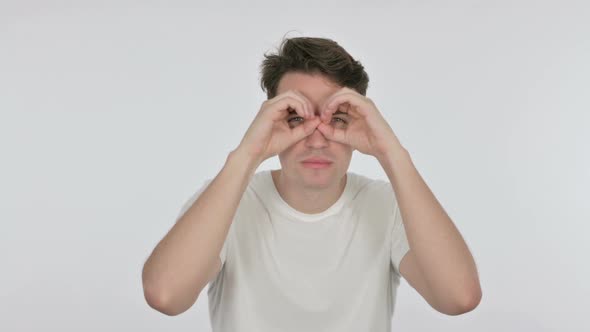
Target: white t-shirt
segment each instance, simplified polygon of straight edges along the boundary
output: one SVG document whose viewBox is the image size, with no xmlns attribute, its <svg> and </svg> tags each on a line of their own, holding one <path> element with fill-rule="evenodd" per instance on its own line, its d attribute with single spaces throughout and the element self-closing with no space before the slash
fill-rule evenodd
<svg viewBox="0 0 590 332">
<path fill-rule="evenodd" d="M 284 201 L 276 189 L 269 169 L 254 174 L 240 202 L 220 254 L 222 269 L 208 287 L 209 312 L 213 332 L 330 331 L 338 332 L 353 331 L 390 332 L 397 291 L 400 281 L 399 264 L 409 247 L 394 191 L 389 182 L 370 178 L 348 171 L 344 192 L 330 208 L 318 214 L 306 214 L 294 209 Z M 179 216 L 183 215 L 213 179 L 208 179 L 184 205 Z"/>
</svg>

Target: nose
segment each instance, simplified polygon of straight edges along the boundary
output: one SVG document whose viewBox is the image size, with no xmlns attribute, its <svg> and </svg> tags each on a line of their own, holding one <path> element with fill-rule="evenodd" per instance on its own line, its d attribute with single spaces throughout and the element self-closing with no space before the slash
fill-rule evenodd
<svg viewBox="0 0 590 332">
<path fill-rule="evenodd" d="M 317 149 L 322 148 L 328 146 L 328 141 L 320 131 L 316 128 L 313 133 L 308 136 L 307 137 L 305 143 L 307 148 L 313 148 Z"/>
</svg>

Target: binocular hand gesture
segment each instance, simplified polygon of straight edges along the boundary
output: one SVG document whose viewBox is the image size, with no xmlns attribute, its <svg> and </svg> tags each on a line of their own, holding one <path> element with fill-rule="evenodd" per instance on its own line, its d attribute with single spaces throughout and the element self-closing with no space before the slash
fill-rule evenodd
<svg viewBox="0 0 590 332">
<path fill-rule="evenodd" d="M 320 122 L 320 117 L 314 116 L 311 109 L 311 105 L 305 97 L 295 90 L 290 90 L 276 96 L 262 103 L 260 110 L 251 124 L 239 145 L 239 149 L 244 149 L 249 155 L 257 159 L 260 163 L 269 158 L 278 154 L 293 144 L 311 134 L 316 128 Z M 302 125 L 291 125 L 292 119 L 297 116 L 310 120 L 304 121 Z"/>
</svg>

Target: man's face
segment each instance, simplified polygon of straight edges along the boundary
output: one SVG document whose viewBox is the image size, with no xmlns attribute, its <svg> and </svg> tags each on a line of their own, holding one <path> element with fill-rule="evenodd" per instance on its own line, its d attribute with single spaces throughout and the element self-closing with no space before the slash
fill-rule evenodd
<svg viewBox="0 0 590 332">
<path fill-rule="evenodd" d="M 351 146 L 326 139 L 320 131 L 316 128 L 312 134 L 297 142 L 279 154 L 280 161 L 282 168 L 282 174 L 292 183 L 297 183 L 309 188 L 326 188 L 339 183 L 348 170 L 353 150 Z M 282 76 L 277 89 L 277 94 L 290 90 L 296 90 L 305 96 L 312 104 L 314 113 L 319 116 L 321 111 L 320 107 L 331 95 L 342 88 L 318 73 L 314 75 L 295 72 L 290 72 Z M 332 118 L 329 125 L 339 128 L 345 129 L 349 118 L 346 114 L 336 114 Z M 317 157 L 332 161 L 327 167 L 315 168 L 311 165 L 303 162 L 306 158 Z M 305 120 L 293 111 L 287 118 L 290 128 L 303 124 Z"/>
</svg>

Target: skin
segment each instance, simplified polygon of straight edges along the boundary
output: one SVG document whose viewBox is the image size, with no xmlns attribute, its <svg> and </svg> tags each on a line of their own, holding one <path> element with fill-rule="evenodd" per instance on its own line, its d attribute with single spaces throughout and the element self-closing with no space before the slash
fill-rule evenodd
<svg viewBox="0 0 590 332">
<path fill-rule="evenodd" d="M 278 154 L 282 169 L 271 172 L 274 181 L 278 191 L 286 202 L 299 211 L 311 214 L 322 212 L 335 203 L 342 193 L 346 184 L 346 174 L 351 160 L 353 149 L 349 144 L 328 140 L 317 126 L 312 133 Z M 285 74 L 279 83 L 277 90 L 277 95 L 293 89 L 306 103 L 306 117 L 302 117 L 295 113 L 288 116 L 287 120 L 291 128 L 301 126 L 303 122 L 319 117 L 321 112 L 321 106 L 336 92 L 342 88 L 320 75 L 312 75 L 294 72 Z M 327 168 L 316 169 L 304 167 L 302 161 L 310 157 L 319 157 L 331 160 L 332 164 Z M 324 125 L 334 128 L 345 128 L 349 118 L 346 114 L 333 115 L 333 118 Z"/>
<path fill-rule="evenodd" d="M 305 136 L 278 153 L 282 168 L 272 172 L 274 182 L 280 194 L 289 205 L 302 212 L 315 213 L 323 211 L 333 204 L 342 193 L 346 180 L 345 176 L 353 150 L 375 157 L 383 168 L 389 179 L 396 196 L 410 248 L 400 263 L 400 273 L 436 311 L 450 315 L 459 315 L 473 310 L 480 302 L 482 294 L 475 262 L 464 240 L 456 227 L 414 166 L 409 152 L 403 147 L 393 131 L 372 100 L 347 87 L 338 87 L 321 76 L 298 73 L 287 73 L 280 82 L 278 92 L 293 91 L 301 102 L 295 112 L 305 117 L 291 130 L 296 131 L 305 126 Z M 332 167 L 323 169 L 307 169 L 302 167 L 301 160 L 312 156 L 326 157 L 334 161 Z M 344 125 L 334 119 L 338 112 L 345 112 L 348 124 Z"/>
<path fill-rule="evenodd" d="M 394 133 L 372 101 L 350 89 L 334 85 L 323 77 L 289 72 L 279 84 L 279 95 L 264 102 L 237 149 L 230 153 L 223 168 L 200 197 L 160 242 L 146 263 L 142 275 L 145 298 L 151 306 L 168 315 L 176 315 L 185 311 L 192 305 L 207 283 L 219 272 L 222 265 L 219 254 L 242 196 L 260 163 L 268 158 L 278 154 L 283 168 L 272 174 L 281 194 L 288 204 L 301 211 L 311 213 L 323 211 L 339 198 L 346 182 L 345 174 L 354 150 L 374 156 L 386 172 L 396 196 L 410 248 L 400 263 L 400 273 L 435 310 L 450 315 L 458 315 L 474 309 L 481 299 L 481 290 L 473 258 L 457 229 L 413 165 L 409 152 L 403 148 Z M 301 161 L 311 156 L 323 156 L 333 161 L 333 166 L 325 169 L 309 169 L 302 167 Z M 337 110 L 348 114 L 337 114 Z"/>
</svg>

